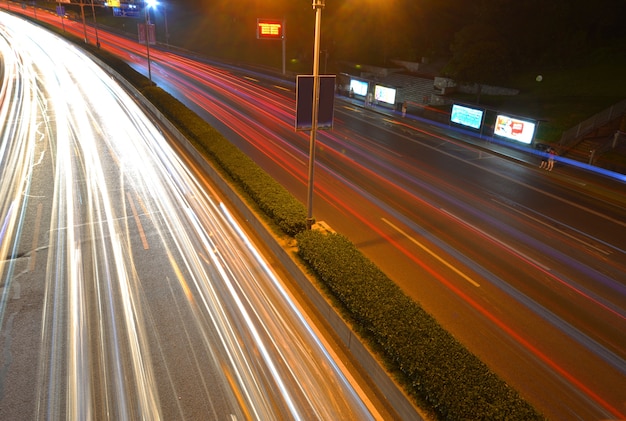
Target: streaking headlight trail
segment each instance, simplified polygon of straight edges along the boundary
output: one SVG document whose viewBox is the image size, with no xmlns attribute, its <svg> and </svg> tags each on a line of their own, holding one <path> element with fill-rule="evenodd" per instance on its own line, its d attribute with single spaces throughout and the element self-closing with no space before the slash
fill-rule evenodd
<svg viewBox="0 0 626 421">
<path fill-rule="evenodd" d="M 0 274 L 1 278 L 0 325 L 2 354 L 0 384 L 0 411 L 6 418 L 147 420 L 200 419 L 238 420 L 303 419 L 363 420 L 375 418 L 284 288 L 282 282 L 218 199 L 201 187 L 168 144 L 162 133 L 123 89 L 80 50 L 45 31 L 11 15 L 0 13 L 0 52 L 3 64 L 0 114 L 3 124 L 0 136 Z"/>
</svg>

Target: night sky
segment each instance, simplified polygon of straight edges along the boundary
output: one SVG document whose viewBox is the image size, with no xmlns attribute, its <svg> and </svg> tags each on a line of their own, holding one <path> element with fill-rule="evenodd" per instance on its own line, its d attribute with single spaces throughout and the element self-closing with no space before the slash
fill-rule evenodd
<svg viewBox="0 0 626 421">
<path fill-rule="evenodd" d="M 586 51 L 620 43 L 626 39 L 626 25 L 622 24 L 626 13 L 626 1 L 622 0 L 501 0 L 477 0 L 470 2 L 463 0 L 327 0 L 322 12 L 322 49 L 328 51 L 335 59 L 381 62 L 391 58 L 418 60 L 423 56 L 451 55 L 455 45 L 464 46 L 489 41 L 490 48 L 514 65 L 556 59 L 565 61 Z M 193 21 L 181 28 L 185 42 L 191 45 L 201 45 L 208 50 L 218 51 L 249 48 L 258 50 L 258 45 L 250 45 L 250 36 L 254 36 L 257 18 L 286 18 L 289 56 L 305 59 L 311 58 L 315 15 L 310 0 L 168 0 L 170 7 Z"/>
</svg>

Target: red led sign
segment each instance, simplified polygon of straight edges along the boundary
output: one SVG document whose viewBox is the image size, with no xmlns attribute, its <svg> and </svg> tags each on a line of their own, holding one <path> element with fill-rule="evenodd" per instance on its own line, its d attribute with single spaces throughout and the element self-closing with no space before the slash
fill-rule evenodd
<svg viewBox="0 0 626 421">
<path fill-rule="evenodd" d="M 257 19 L 257 38 L 262 39 L 282 39 L 283 35 L 283 25 L 281 21 L 273 20 L 261 19 Z"/>
</svg>

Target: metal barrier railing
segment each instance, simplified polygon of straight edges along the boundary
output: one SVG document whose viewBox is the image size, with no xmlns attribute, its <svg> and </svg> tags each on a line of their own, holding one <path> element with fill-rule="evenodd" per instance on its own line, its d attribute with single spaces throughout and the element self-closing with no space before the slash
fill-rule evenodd
<svg viewBox="0 0 626 421">
<path fill-rule="evenodd" d="M 567 149 L 575 144 L 581 138 L 595 129 L 626 113 L 626 99 L 620 102 L 591 117 L 575 126 L 563 132 L 563 133 L 559 142 L 561 149 Z"/>
</svg>

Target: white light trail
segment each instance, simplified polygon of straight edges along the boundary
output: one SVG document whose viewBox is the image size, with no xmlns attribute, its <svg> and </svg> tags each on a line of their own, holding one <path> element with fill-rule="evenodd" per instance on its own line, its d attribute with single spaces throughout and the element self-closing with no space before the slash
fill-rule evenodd
<svg viewBox="0 0 626 421">
<path fill-rule="evenodd" d="M 27 385 L 35 419 L 189 419 L 198 414 L 207 419 L 371 419 L 372 416 L 281 285 L 253 245 L 190 174 L 159 131 L 120 86 L 75 47 L 18 18 L 0 12 L 0 49 L 5 67 L 1 93 L 0 196 L 1 247 L 0 274 L 4 287 L 0 309 L 0 329 L 32 345 L 29 350 L 12 350 L 14 358 L 31 368 L 17 372 L 14 364 L 8 363 L 6 380 L 0 379 L 0 413 L 13 407 L 7 397 L 18 380 Z M 9 332 L 3 322 L 6 314 L 37 327 L 33 332 Z M 21 300 L 11 299 L 12 281 L 28 285 L 28 294 Z M 37 251 L 43 257 L 30 266 L 19 258 Z M 34 311 L 24 312 L 24 299 Z"/>
</svg>

